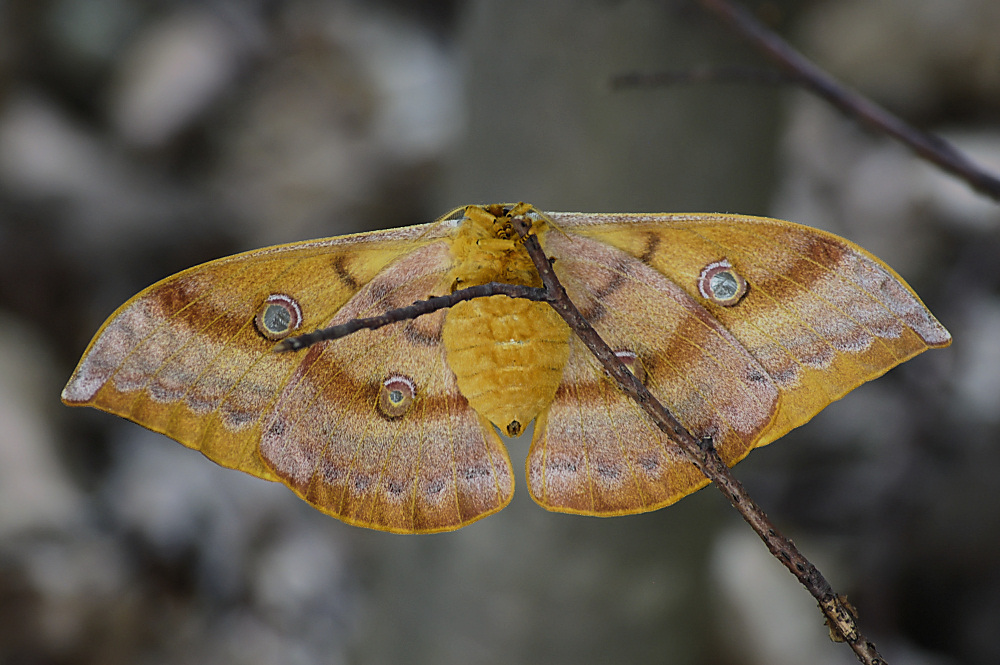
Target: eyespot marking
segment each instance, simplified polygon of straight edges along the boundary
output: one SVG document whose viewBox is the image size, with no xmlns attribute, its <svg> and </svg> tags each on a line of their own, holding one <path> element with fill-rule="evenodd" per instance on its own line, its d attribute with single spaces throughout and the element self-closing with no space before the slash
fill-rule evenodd
<svg viewBox="0 0 1000 665">
<path fill-rule="evenodd" d="M 646 373 L 644 368 L 636 353 L 630 350 L 621 350 L 614 353 L 619 359 L 638 380 L 645 385 L 646 377 Z"/>
<path fill-rule="evenodd" d="M 264 302 L 258 310 L 254 320 L 257 329 L 266 339 L 278 341 L 284 338 L 300 327 L 303 318 L 301 308 L 295 299 L 285 294 L 271 294 Z"/>
<path fill-rule="evenodd" d="M 723 259 L 705 266 L 700 273 L 697 284 L 699 292 L 703 297 L 719 305 L 728 307 L 736 305 L 747 292 L 748 284 L 727 259 Z"/>
<path fill-rule="evenodd" d="M 398 418 L 405 414 L 411 407 L 416 395 L 416 385 L 410 378 L 400 375 L 391 375 L 382 383 L 379 394 L 378 405 L 381 412 L 389 418 Z"/>
</svg>

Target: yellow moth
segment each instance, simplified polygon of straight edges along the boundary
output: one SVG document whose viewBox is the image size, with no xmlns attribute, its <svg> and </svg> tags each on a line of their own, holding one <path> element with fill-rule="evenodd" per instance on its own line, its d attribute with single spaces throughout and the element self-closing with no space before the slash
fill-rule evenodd
<svg viewBox="0 0 1000 665">
<path fill-rule="evenodd" d="M 505 507 L 513 493 L 512 466 L 497 430 L 514 436 L 535 421 L 525 472 L 531 496 L 546 509 L 591 515 L 621 515 L 653 510 L 674 502 L 709 482 L 617 386 L 548 304 L 498 295 L 467 301 L 449 309 L 289 353 L 273 353 L 274 341 L 492 281 L 540 287 L 539 278 L 521 242 L 509 232 L 511 213 L 527 215 L 570 298 L 630 369 L 697 438 L 710 437 L 728 465 L 807 421 L 832 401 L 930 347 L 948 346 L 951 336 L 893 270 L 863 249 L 832 234 L 780 220 L 723 214 L 616 214 L 542 213 L 526 204 L 463 207 L 430 224 L 268 247 L 193 267 L 149 287 L 114 311 L 91 342 L 61 396 L 66 404 L 98 407 L 171 437 L 224 466 L 283 483 L 316 508 L 352 524 L 403 533 L 453 530 Z"/>
</svg>

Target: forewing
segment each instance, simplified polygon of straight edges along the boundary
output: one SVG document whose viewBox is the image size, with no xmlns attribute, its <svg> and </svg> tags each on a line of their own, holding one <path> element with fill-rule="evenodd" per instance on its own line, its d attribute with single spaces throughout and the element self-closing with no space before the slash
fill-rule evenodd
<svg viewBox="0 0 1000 665">
<path fill-rule="evenodd" d="M 766 445 L 814 416 L 829 403 L 927 349 L 950 345 L 951 337 L 910 288 L 891 268 L 862 248 L 838 236 L 809 227 L 773 219 L 731 215 L 595 215 L 556 214 L 556 221 L 566 229 L 616 246 L 662 273 L 699 303 L 765 368 L 781 392 L 777 416 L 755 445 Z M 726 258 L 749 283 L 747 295 L 735 306 L 724 307 L 702 297 L 696 285 L 703 267 Z"/>
<path fill-rule="evenodd" d="M 413 357 L 401 346 L 392 346 L 405 326 L 366 336 L 366 342 L 342 342 L 338 353 L 325 353 L 325 346 L 301 353 L 273 353 L 274 341 L 258 333 L 254 319 L 263 302 L 274 293 L 292 298 L 302 311 L 301 333 L 356 314 L 381 313 L 381 308 L 422 298 L 449 268 L 447 245 L 439 239 L 452 228 L 445 223 L 263 249 L 214 261 L 167 278 L 136 295 L 111 316 L 92 341 L 62 394 L 67 405 L 92 406 L 125 417 L 200 451 L 220 464 L 272 480 L 283 480 L 324 511 L 379 528 L 404 531 L 454 528 L 503 505 L 510 497 L 510 473 L 505 451 L 491 428 L 482 425 L 457 392 L 431 340 Z M 377 500 L 359 513 L 353 507 L 366 502 L 356 466 L 349 470 L 359 501 L 342 503 L 343 492 L 334 503 L 318 481 L 309 492 L 283 463 L 281 455 L 304 458 L 311 453 L 295 449 L 315 442 L 316 432 L 299 423 L 283 444 L 273 437 L 274 423 L 287 420 L 271 414 L 277 403 L 295 412 L 295 394 L 317 377 L 324 382 L 322 401 L 310 407 L 318 414 L 348 413 L 364 422 L 341 423 L 341 432 L 368 433 L 354 443 L 375 445 L 374 453 L 365 449 L 359 460 L 373 464 L 384 459 L 386 469 L 403 468 L 414 477 L 402 480 L 414 487 L 433 473 L 441 482 L 425 483 L 425 497 L 434 510 L 414 500 L 418 510 L 410 521 L 373 516 Z M 399 369 L 415 356 L 427 361 L 413 370 L 430 400 L 419 400 L 407 417 L 393 423 L 408 432 L 395 435 L 392 454 L 384 449 L 387 424 L 371 422 L 373 401 L 361 408 L 358 395 L 325 380 L 345 366 L 353 387 L 372 385 L 375 375 L 400 356 Z M 258 453 L 265 420 L 270 425 L 269 450 L 276 463 L 273 471 Z M 468 489 L 487 477 L 502 488 L 486 499 Z M 443 427 L 444 435 L 420 437 Z M 399 495 L 394 485 L 388 496 Z"/>
</svg>

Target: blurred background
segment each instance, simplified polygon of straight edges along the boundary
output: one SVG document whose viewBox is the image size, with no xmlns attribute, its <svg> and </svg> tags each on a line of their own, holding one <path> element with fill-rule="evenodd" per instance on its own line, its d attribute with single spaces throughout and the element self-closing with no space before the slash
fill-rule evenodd
<svg viewBox="0 0 1000 665">
<path fill-rule="evenodd" d="M 522 479 L 528 440 L 510 442 L 518 489 L 507 510 L 452 534 L 404 537 L 350 527 L 309 508 L 283 487 L 217 467 L 195 452 L 108 414 L 61 406 L 58 393 L 93 333 L 115 308 L 146 285 L 194 264 L 263 245 L 424 222 L 466 203 L 526 200 L 545 210 L 738 212 L 786 218 L 843 234 L 880 256 L 906 278 L 956 338 L 951 349 L 926 353 L 836 403 L 807 425 L 743 461 L 735 470 L 759 502 L 861 613 L 862 625 L 892 664 L 1000 663 L 1000 229 L 1000 207 L 794 89 L 745 84 L 611 91 L 609 79 L 621 73 L 762 61 L 691 2 L 642 0 L 462 1 L 174 0 L 8 0 L 0 3 L 0 664 L 511 663 L 835 664 L 856 662 L 848 647 L 831 643 L 815 604 L 711 487 L 656 513 L 604 520 L 546 513 L 531 502 Z M 938 132 L 1000 172 L 1000 5 L 994 0 L 785 1 L 746 3 L 823 66 L 919 126 Z"/>
</svg>

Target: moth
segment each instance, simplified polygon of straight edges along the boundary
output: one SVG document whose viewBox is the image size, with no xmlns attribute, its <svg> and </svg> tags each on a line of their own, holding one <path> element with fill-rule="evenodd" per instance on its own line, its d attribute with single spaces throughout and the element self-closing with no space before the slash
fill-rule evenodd
<svg viewBox="0 0 1000 665">
<path fill-rule="evenodd" d="M 620 389 L 548 304 L 498 295 L 475 299 L 418 318 L 283 354 L 272 350 L 281 339 L 492 281 L 540 287 L 537 271 L 510 225 L 512 215 L 526 216 L 572 301 L 638 379 L 698 438 L 708 437 L 729 466 L 808 420 L 831 402 L 928 348 L 950 345 L 950 335 L 897 273 L 864 249 L 830 233 L 775 219 L 723 214 L 601 214 L 541 212 L 524 203 L 462 207 L 430 224 L 275 246 L 215 260 L 169 277 L 139 293 L 115 311 L 96 334 L 61 395 L 67 405 L 96 407 L 165 434 L 226 467 L 285 484 L 314 507 L 347 523 L 404 534 L 454 530 L 503 508 L 513 496 L 512 467 L 499 431 L 515 437 L 534 421 L 534 434 L 526 462 L 526 480 L 533 499 L 548 510 L 607 517 L 660 509 L 706 485 L 708 480 Z"/>
</svg>

